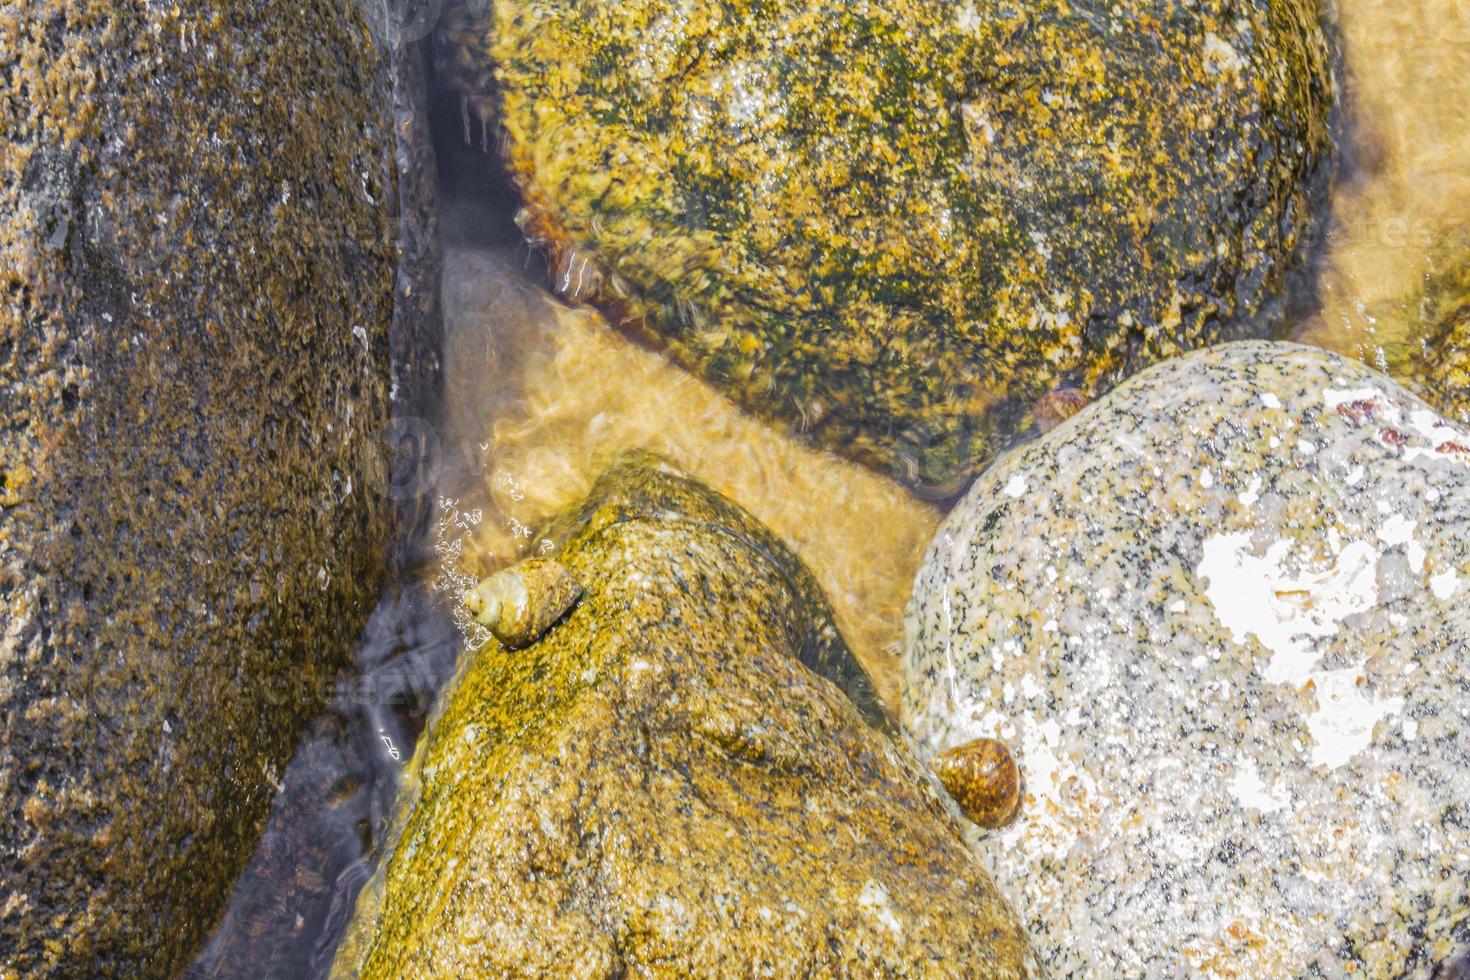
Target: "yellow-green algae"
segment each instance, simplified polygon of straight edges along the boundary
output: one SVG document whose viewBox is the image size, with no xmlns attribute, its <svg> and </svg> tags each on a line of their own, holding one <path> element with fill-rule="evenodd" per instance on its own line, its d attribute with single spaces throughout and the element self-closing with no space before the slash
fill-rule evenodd
<svg viewBox="0 0 1470 980">
<path fill-rule="evenodd" d="M 1318 165 L 1330 149 L 1331 70 L 1317 0 L 973 0 L 831 3 L 818 0 L 626 0 L 497 0 L 477 22 L 464 11 L 439 38 L 449 79 L 485 106 L 484 77 L 466 66 L 493 64 L 506 150 L 526 201 L 525 227 L 556 250 L 557 286 L 618 311 L 622 325 L 731 389 L 744 405 L 939 496 L 953 491 L 1031 423 L 1032 402 L 1064 383 L 1095 396 L 1138 368 L 1192 347 L 1269 330 L 1288 269 L 1302 250 Z"/>
<path fill-rule="evenodd" d="M 803 661 L 853 687 L 860 680 L 811 577 L 781 543 L 729 502 L 642 455 L 622 460 L 601 479 L 585 504 L 560 518 L 546 534 L 558 559 L 588 588 L 579 605 L 535 645 L 515 652 L 489 642 L 465 666 L 410 767 L 397 843 L 362 899 L 335 969 L 340 976 L 625 976 L 801 975 L 1020 976 L 1031 964 L 1025 935 L 979 866 L 965 854 L 954 819 L 907 750 L 864 721 L 841 691 L 803 667 Z"/>
<path fill-rule="evenodd" d="M 0 534 L 0 977 L 173 975 L 181 969 L 218 912 L 257 834 L 303 715 L 315 707 L 375 595 L 385 541 L 387 500 L 364 477 L 366 453 L 388 414 L 388 327 L 393 312 L 392 151 L 376 99 L 380 57 L 355 5 L 254 0 L 225 6 L 19 0 L 0 6 Z"/>
</svg>

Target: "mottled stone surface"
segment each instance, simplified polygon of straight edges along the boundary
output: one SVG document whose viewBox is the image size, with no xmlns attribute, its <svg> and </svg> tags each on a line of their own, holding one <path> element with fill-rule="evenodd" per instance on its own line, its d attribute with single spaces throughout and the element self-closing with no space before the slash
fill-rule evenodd
<svg viewBox="0 0 1470 980">
<path fill-rule="evenodd" d="M 978 736 L 1004 738 L 1019 757 L 1027 794 L 1015 825 L 983 837 L 981 856 L 1029 926 L 1039 957 L 1058 976 L 1195 975 L 1277 977 L 1345 970 L 1368 976 L 1422 975 L 1470 942 L 1470 610 L 1470 431 L 1449 424 L 1409 393 L 1358 363 L 1297 345 L 1250 343 L 1222 347 L 1158 365 L 985 473 L 949 518 L 932 545 L 911 605 L 902 718 L 925 757 Z"/>
<path fill-rule="evenodd" d="M 440 36 L 445 78 L 482 106 L 492 63 L 507 154 L 526 201 L 525 228 L 556 251 L 556 285 L 569 296 L 598 300 L 626 327 L 733 392 L 745 406 L 939 497 L 952 493 L 1031 422 L 1036 398 L 1065 383 L 1096 396 L 1142 365 L 1221 338 L 1262 335 L 1308 223 L 1311 175 L 1329 148 L 1330 67 L 1316 0 L 1036 0 L 908 0 L 898 3 L 629 0 L 495 0 L 475 24 L 472 4 L 454 16 Z"/>
<path fill-rule="evenodd" d="M 547 532 L 552 551 L 588 589 L 577 607 L 535 645 L 513 652 L 491 642 L 472 655 L 414 761 L 401 833 L 378 880 L 364 894 L 337 972 L 367 977 L 537 975 L 570 971 L 576 976 L 845 975 L 1024 975 L 1030 957 L 1018 923 L 970 854 L 937 788 L 899 744 L 868 724 L 840 689 L 807 669 L 809 664 L 873 707 L 812 578 L 771 534 L 719 496 L 641 457 L 615 465 L 583 504 Z"/>
<path fill-rule="evenodd" d="M 389 408 L 389 333 L 394 311 L 394 174 L 381 53 L 355 5 L 258 0 L 221 6 L 18 1 L 0 10 L 0 746 L 0 977 L 176 974 L 213 922 L 263 823 L 279 771 L 375 598 L 387 538 L 388 502 L 370 462 Z"/>
</svg>

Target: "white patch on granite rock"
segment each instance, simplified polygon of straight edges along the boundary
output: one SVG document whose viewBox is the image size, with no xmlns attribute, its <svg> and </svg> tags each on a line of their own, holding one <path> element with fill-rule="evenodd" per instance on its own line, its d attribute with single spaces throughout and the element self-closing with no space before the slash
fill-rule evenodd
<svg viewBox="0 0 1470 980">
<path fill-rule="evenodd" d="M 1422 574 L 1427 556 L 1424 546 L 1416 540 L 1409 540 L 1407 548 L 1407 553 L 1411 569 L 1416 574 Z"/>
<path fill-rule="evenodd" d="M 1381 390 L 1374 388 L 1364 388 L 1343 390 L 1329 389 L 1323 391 L 1324 401 L 1327 407 L 1334 410 L 1344 405 L 1349 405 L 1360 402 L 1376 406 L 1384 404 L 1385 395 Z"/>
<path fill-rule="evenodd" d="M 1065 753 L 1063 732 L 1059 723 L 1051 718 L 1041 720 L 1027 711 L 1022 717 L 1023 727 L 1019 765 L 1024 775 L 1024 786 L 1027 798 L 1023 804 L 1024 819 L 1017 821 L 999 834 L 997 846 L 1006 847 L 1008 842 L 1026 838 L 1027 846 L 1063 861 L 1078 839 L 1088 836 L 1092 814 L 1083 803 L 1097 793 L 1096 784 L 1085 768 L 1072 762 Z"/>
<path fill-rule="evenodd" d="M 1404 545 L 1410 542 L 1418 522 L 1410 520 L 1400 514 L 1392 514 L 1379 528 L 1377 535 L 1381 541 L 1390 546 Z"/>
<path fill-rule="evenodd" d="M 1451 598 L 1457 590 L 1460 583 L 1459 578 L 1455 570 L 1451 569 L 1430 578 L 1430 586 L 1435 597 L 1444 600 Z"/>
<path fill-rule="evenodd" d="M 1378 721 L 1402 709 L 1403 697 L 1371 700 L 1363 693 L 1361 667 L 1315 673 L 1310 677 L 1315 686 L 1318 709 L 1307 717 L 1308 728 L 1315 742 L 1312 753 L 1313 764 L 1337 768 L 1371 744 L 1374 728 Z"/>
<path fill-rule="evenodd" d="M 1270 813 L 1283 809 L 1288 805 L 1288 801 L 1271 793 L 1262 779 L 1254 759 L 1247 759 L 1237 767 L 1237 771 L 1230 785 L 1231 791 L 1243 808 L 1257 810 L 1263 813 Z"/>
<path fill-rule="evenodd" d="M 976 9 L 973 3 L 967 3 L 957 12 L 957 24 L 962 31 L 973 32 L 979 29 L 984 23 Z"/>
<path fill-rule="evenodd" d="M 1337 633 L 1344 619 L 1372 608 L 1377 599 L 1376 573 L 1379 551 L 1366 541 L 1347 544 L 1330 569 L 1293 574 L 1286 569 L 1293 543 L 1284 539 L 1272 543 L 1263 557 L 1256 557 L 1250 531 L 1215 534 L 1205 540 L 1196 575 L 1208 582 L 1205 590 L 1218 618 L 1239 644 L 1253 634 L 1273 655 L 1263 675 L 1271 683 L 1303 683 L 1318 657 L 1313 640 Z"/>
</svg>

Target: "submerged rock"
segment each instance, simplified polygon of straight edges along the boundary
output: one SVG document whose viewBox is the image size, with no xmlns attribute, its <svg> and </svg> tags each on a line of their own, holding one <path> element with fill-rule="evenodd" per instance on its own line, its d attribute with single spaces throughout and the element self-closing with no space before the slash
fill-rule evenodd
<svg viewBox="0 0 1470 980">
<path fill-rule="evenodd" d="M 730 389 L 745 406 L 939 497 L 952 493 L 1031 422 L 1036 399 L 1068 384 L 1093 397 L 1148 363 L 1223 338 L 1263 333 L 1309 222 L 1312 176 L 1329 150 L 1327 118 L 1334 94 L 1316 0 L 1239 0 L 1190 6 L 1158 0 L 924 1 L 897 4 L 598 2 L 496 1 L 487 12 L 458 14 L 440 36 L 444 77 L 474 106 L 486 106 L 487 75 L 470 66 L 493 64 L 510 166 L 525 194 L 527 231 L 554 247 L 558 288 L 615 309 L 624 327 L 664 345 L 674 358 Z"/>
<path fill-rule="evenodd" d="M 843 645 L 814 581 L 780 542 L 729 502 L 643 457 L 619 463 L 598 483 L 585 505 L 561 518 L 545 536 L 558 560 L 587 587 L 580 603 L 536 644 L 514 652 L 492 642 L 474 654 L 413 762 L 418 782 L 405 801 L 405 822 L 376 884 L 366 891 L 337 964 L 339 974 L 364 976 L 533 974 L 576 963 L 580 976 L 786 972 L 925 975 L 951 968 L 996 977 L 1023 975 L 1030 959 L 1020 927 L 971 856 L 932 782 L 899 744 L 862 721 L 883 722 L 865 679 Z"/>
<path fill-rule="evenodd" d="M 926 758 L 981 736 L 1005 740 L 1019 756 L 1026 794 L 1014 825 L 984 836 L 983 860 L 1026 921 L 1042 962 L 1054 975 L 1418 976 L 1470 945 L 1470 660 L 1470 431 L 1453 426 L 1388 379 L 1353 361 L 1295 345 L 1248 342 L 1180 358 L 1143 373 L 1041 440 L 1004 458 L 977 482 L 937 535 L 918 580 L 907 626 L 903 722 Z"/>
<path fill-rule="evenodd" d="M 1423 327 L 1414 346 L 1413 379 L 1428 400 L 1443 412 L 1463 423 L 1470 424 L 1470 234 L 1462 233 L 1438 252 L 1435 270 L 1420 303 L 1419 313 Z"/>
<path fill-rule="evenodd" d="M 709 385 L 697 381 L 659 355 L 619 337 L 594 310 L 569 308 L 520 278 L 525 252 L 508 257 L 477 250 L 450 249 L 446 269 L 446 403 L 445 443 L 468 447 L 464 455 L 482 475 L 482 489 L 461 495 L 459 509 L 481 517 L 462 549 L 483 564 L 460 563 L 458 571 L 468 577 L 486 574 L 526 555 L 524 529 L 542 527 L 556 514 L 582 499 L 619 453 L 631 449 L 650 449 L 745 510 L 794 550 L 822 587 L 842 636 L 886 703 L 897 703 L 898 653 L 904 610 L 924 550 L 941 516 L 879 473 L 811 448 L 743 413 Z M 453 530 L 440 547 L 458 554 Z"/>
<path fill-rule="evenodd" d="M 257 836 L 303 718 L 317 707 L 375 597 L 387 540 L 388 500 L 371 465 L 389 406 L 389 336 L 394 294 L 393 158 L 381 59 L 356 5 L 259 1 L 223 6 L 19 1 L 0 14 L 0 44 L 7 82 L 0 89 L 0 496 L 0 976 L 175 975 L 213 923 Z"/>
</svg>

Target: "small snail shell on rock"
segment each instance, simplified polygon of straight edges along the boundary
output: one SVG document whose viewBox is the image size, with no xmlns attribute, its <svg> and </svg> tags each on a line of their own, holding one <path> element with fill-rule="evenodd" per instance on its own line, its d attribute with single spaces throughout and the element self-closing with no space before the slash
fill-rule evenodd
<svg viewBox="0 0 1470 980">
<path fill-rule="evenodd" d="M 525 560 L 486 578 L 465 596 L 465 605 L 481 625 L 485 626 L 507 647 L 520 647 L 535 642 L 575 604 L 582 594 L 583 586 L 559 563 L 550 559 L 535 558 Z"/>
<path fill-rule="evenodd" d="M 1079 389 L 1071 387 L 1061 387 L 1048 392 L 1036 400 L 1033 406 L 1033 418 L 1040 433 L 1046 434 L 1089 405 L 1092 400 Z"/>
<path fill-rule="evenodd" d="M 1021 798 L 1021 778 L 1016 762 L 1005 744 L 997 739 L 981 738 L 949 749 L 937 755 L 931 763 L 934 773 L 953 799 L 957 802 L 968 819 L 980 826 L 990 829 L 998 829 L 1010 823 L 1018 812 Z"/>
</svg>

